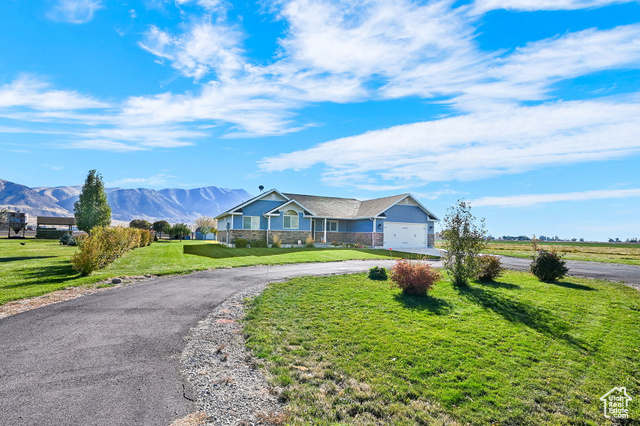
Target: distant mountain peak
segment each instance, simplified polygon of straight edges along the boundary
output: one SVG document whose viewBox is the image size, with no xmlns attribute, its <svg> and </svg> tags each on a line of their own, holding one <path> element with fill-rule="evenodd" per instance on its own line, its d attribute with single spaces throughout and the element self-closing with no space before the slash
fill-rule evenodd
<svg viewBox="0 0 640 426">
<path fill-rule="evenodd" d="M 107 197 L 112 210 L 112 219 L 126 222 L 136 219 L 144 219 L 149 221 L 166 220 L 172 223 L 183 222 L 191 222 L 200 216 L 215 216 L 252 197 L 245 189 L 232 189 L 209 186 L 190 189 L 170 188 L 158 190 L 146 188 L 106 188 Z M 73 216 L 73 206 L 82 189 L 82 185 L 74 186 L 44 187 L 30 188 L 23 185 L 0 179 L 0 206 L 25 212 L 32 216 L 44 215 L 49 216 Z"/>
</svg>

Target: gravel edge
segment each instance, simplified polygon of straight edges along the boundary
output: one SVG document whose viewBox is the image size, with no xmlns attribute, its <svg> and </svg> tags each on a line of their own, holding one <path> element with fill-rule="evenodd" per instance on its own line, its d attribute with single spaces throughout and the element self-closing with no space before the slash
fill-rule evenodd
<svg viewBox="0 0 640 426">
<path fill-rule="evenodd" d="M 202 425 L 255 425 L 280 424 L 284 405 L 277 400 L 280 390 L 269 385 L 263 373 L 259 370 L 257 361 L 245 346 L 245 341 L 242 331 L 241 321 L 245 314 L 243 299 L 258 296 L 266 287 L 268 283 L 261 283 L 234 295 L 226 300 L 193 328 L 185 338 L 186 345 L 180 358 L 180 365 L 183 376 L 190 386 L 185 386 L 185 398 L 193 400 L 197 412 L 205 412 L 207 416 Z"/>
</svg>

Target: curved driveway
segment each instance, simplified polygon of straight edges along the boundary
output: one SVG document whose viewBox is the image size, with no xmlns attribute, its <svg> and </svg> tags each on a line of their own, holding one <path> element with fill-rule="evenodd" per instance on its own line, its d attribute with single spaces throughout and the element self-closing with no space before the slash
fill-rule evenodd
<svg viewBox="0 0 640 426">
<path fill-rule="evenodd" d="M 189 394 L 179 370 L 179 357 L 183 348 L 183 338 L 193 326 L 216 306 L 234 293 L 254 284 L 288 279 L 300 275 L 320 275 L 350 273 L 364 271 L 375 265 L 390 267 L 393 261 L 375 260 L 228 269 L 198 272 L 190 275 L 154 279 L 128 287 L 122 287 L 0 319 L 0 425 L 167 425 L 193 411 L 192 403 L 184 396 Z M 572 272 L 640 284 L 640 266 L 568 262 Z M 515 269 L 528 267 L 528 259 L 503 258 L 505 265 Z M 597 273 L 578 270 L 585 263 Z"/>
<path fill-rule="evenodd" d="M 183 338 L 194 325 L 227 298 L 236 292 L 259 282 L 283 280 L 300 275 L 321 275 L 360 272 L 376 265 L 391 267 L 391 261 L 377 260 L 227 269 L 200 272 L 189 275 L 155 279 L 132 286 L 117 288 L 0 319 L 0 425 L 167 425 L 193 411 L 192 403 L 184 397 L 183 380 L 179 370 L 179 358 L 184 346 Z"/>
</svg>

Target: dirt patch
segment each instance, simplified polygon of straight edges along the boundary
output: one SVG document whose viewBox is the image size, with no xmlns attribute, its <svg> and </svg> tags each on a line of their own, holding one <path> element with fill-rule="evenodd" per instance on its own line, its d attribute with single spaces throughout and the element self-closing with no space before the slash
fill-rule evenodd
<svg viewBox="0 0 640 426">
<path fill-rule="evenodd" d="M 144 276 L 120 277 L 122 283 L 113 284 L 111 279 L 88 286 L 70 287 L 52 292 L 41 296 L 8 302 L 0 306 L 0 318 L 3 318 L 42 307 L 56 303 L 62 302 L 95 293 L 132 284 L 152 278 L 152 275 Z"/>
</svg>

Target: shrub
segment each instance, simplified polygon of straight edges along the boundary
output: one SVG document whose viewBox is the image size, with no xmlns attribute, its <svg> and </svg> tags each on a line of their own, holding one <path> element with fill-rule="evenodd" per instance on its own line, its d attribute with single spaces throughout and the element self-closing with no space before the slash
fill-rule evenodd
<svg viewBox="0 0 640 426">
<path fill-rule="evenodd" d="M 382 268 L 375 266 L 377 267 L 370 268 L 368 275 L 368 278 L 372 280 L 385 281 L 388 279 L 387 272 L 386 268 L 382 267 Z"/>
<path fill-rule="evenodd" d="M 477 278 L 484 281 L 493 281 L 497 278 L 502 275 L 505 269 L 502 265 L 499 257 L 491 255 L 482 255 L 479 259 L 479 268 Z"/>
<path fill-rule="evenodd" d="M 305 241 L 305 246 L 308 247 L 315 247 L 314 243 L 315 241 L 312 236 L 308 235 Z"/>
<path fill-rule="evenodd" d="M 69 241 L 73 239 L 72 234 L 68 232 L 63 234 L 62 234 L 59 239 L 59 243 L 62 245 L 69 245 Z"/>
<path fill-rule="evenodd" d="M 448 213 L 444 220 L 444 226 L 441 234 L 444 240 L 444 249 L 443 264 L 454 286 L 463 286 L 468 284 L 468 280 L 476 277 L 479 267 L 479 255 L 486 245 L 486 232 L 483 218 L 479 225 L 475 223 L 476 219 L 471 212 L 471 204 L 459 199 L 456 204 L 448 209 Z"/>
<path fill-rule="evenodd" d="M 440 272 L 428 264 L 419 262 L 410 262 L 405 259 L 398 259 L 391 271 L 391 280 L 402 290 L 403 294 L 425 296 L 435 283 L 442 278 Z"/>
<path fill-rule="evenodd" d="M 569 270 L 566 266 L 566 262 L 562 259 L 560 255 L 554 251 L 539 250 L 537 254 L 534 257 L 530 267 L 531 272 L 541 281 L 550 282 L 562 278 L 567 274 Z"/>
<path fill-rule="evenodd" d="M 71 263 L 73 268 L 82 275 L 85 276 L 98 269 L 101 267 L 102 258 L 101 253 L 101 245 L 99 239 L 91 237 L 84 233 L 79 239 L 80 250 L 75 253 L 71 259 Z"/>
<path fill-rule="evenodd" d="M 71 259 L 71 263 L 74 269 L 83 275 L 87 275 L 96 270 L 105 267 L 120 257 L 128 251 L 142 246 L 143 239 L 151 239 L 151 234 L 147 231 L 134 228 L 114 228 L 94 227 L 91 231 L 91 235 L 83 235 L 78 238 L 80 249 Z"/>
<path fill-rule="evenodd" d="M 272 247 L 279 248 L 281 247 L 282 243 L 282 239 L 277 235 L 273 235 L 272 240 Z"/>
<path fill-rule="evenodd" d="M 78 246 L 78 239 L 72 236 L 70 237 L 67 243 L 68 246 Z"/>
<path fill-rule="evenodd" d="M 145 229 L 140 229 L 140 247 L 144 247 L 149 246 L 152 240 L 152 234 L 149 230 Z"/>
<path fill-rule="evenodd" d="M 255 240 L 250 243 L 251 248 L 267 248 L 268 246 L 267 241 L 265 240 Z"/>
<path fill-rule="evenodd" d="M 248 245 L 248 241 L 247 239 L 239 238 L 235 240 L 235 247 L 238 248 L 246 248 Z"/>
</svg>

